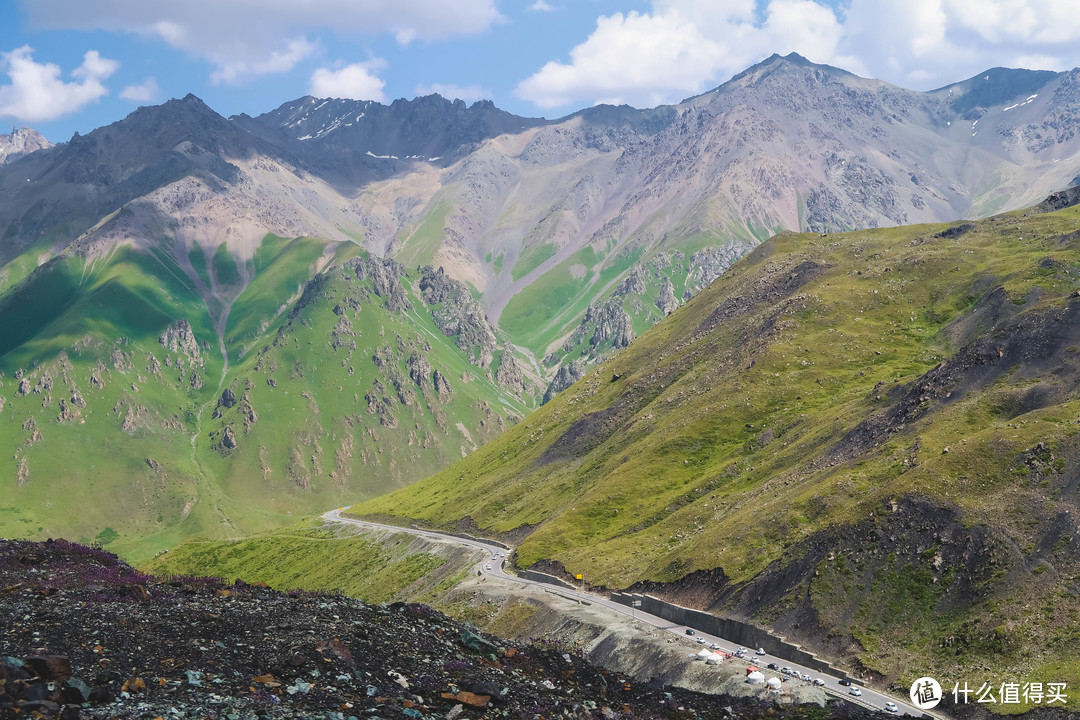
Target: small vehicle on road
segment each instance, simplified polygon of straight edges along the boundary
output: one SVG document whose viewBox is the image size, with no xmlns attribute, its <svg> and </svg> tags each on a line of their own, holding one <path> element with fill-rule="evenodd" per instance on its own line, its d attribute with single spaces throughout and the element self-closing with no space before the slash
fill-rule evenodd
<svg viewBox="0 0 1080 720">
<path fill-rule="evenodd" d="M 852 682 L 848 679 L 844 678 L 838 681 L 840 685 L 849 687 L 852 686 Z"/>
<path fill-rule="evenodd" d="M 895 702 L 887 701 L 884 706 L 885 711 L 892 713 L 898 713 L 899 711 L 897 706 Z"/>
<path fill-rule="evenodd" d="M 778 667 L 776 663 L 768 663 L 766 667 L 769 669 L 775 670 L 779 668 Z"/>
<path fill-rule="evenodd" d="M 812 679 L 810 675 L 806 674 L 801 674 L 801 678 L 803 681 L 810 682 Z"/>
<path fill-rule="evenodd" d="M 701 645 L 705 645 L 706 641 L 702 638 L 698 637 L 694 639 L 696 643 Z"/>
<path fill-rule="evenodd" d="M 694 630 L 690 628 L 686 628 L 685 630 L 685 634 L 689 636 L 693 636 L 696 634 Z"/>
<path fill-rule="evenodd" d="M 759 655 L 765 655 L 767 654 L 765 650 L 764 649 L 759 647 L 755 652 Z"/>
<path fill-rule="evenodd" d="M 821 678 L 817 678 L 813 680 L 813 684 L 816 686 L 824 686 L 825 684 L 824 679 L 823 681 Z"/>
<path fill-rule="evenodd" d="M 490 564 L 486 564 L 485 566 L 485 570 L 491 570 L 492 568 L 492 566 Z"/>
<path fill-rule="evenodd" d="M 849 691 L 849 695 L 855 696 L 858 697 L 862 695 L 861 689 L 857 687 L 852 687 Z"/>
<path fill-rule="evenodd" d="M 709 649 L 714 651 L 719 650 L 722 648 L 716 643 L 712 643 L 709 645 Z"/>
</svg>

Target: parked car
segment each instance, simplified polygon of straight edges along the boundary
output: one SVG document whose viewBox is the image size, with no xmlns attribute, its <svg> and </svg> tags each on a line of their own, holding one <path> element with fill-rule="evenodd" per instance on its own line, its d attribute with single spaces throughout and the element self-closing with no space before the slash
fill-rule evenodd
<svg viewBox="0 0 1080 720">
<path fill-rule="evenodd" d="M 766 667 L 769 669 L 775 670 L 779 668 L 778 667 L 776 663 L 768 663 Z"/>
<path fill-rule="evenodd" d="M 810 682 L 812 679 L 810 675 L 806 674 L 801 674 L 801 678 L 803 681 Z"/>
<path fill-rule="evenodd" d="M 849 691 L 849 695 L 855 696 L 857 697 L 862 695 L 861 689 L 857 687 L 852 687 Z"/>
<path fill-rule="evenodd" d="M 756 652 L 759 655 L 765 655 L 766 653 L 766 651 L 762 648 L 759 647 Z"/>
<path fill-rule="evenodd" d="M 894 713 L 899 713 L 896 703 L 889 701 L 885 703 L 884 708 L 887 712 Z"/>
<path fill-rule="evenodd" d="M 703 638 L 697 637 L 696 639 L 695 637 L 695 642 L 702 645 L 705 645 L 705 641 Z"/>
<path fill-rule="evenodd" d="M 694 630 L 690 628 L 686 628 L 688 629 L 685 629 L 685 634 L 689 636 L 693 636 L 696 634 Z"/>
<path fill-rule="evenodd" d="M 844 678 L 839 681 L 839 685 L 846 686 L 852 686 L 852 682 L 848 679 Z"/>
<path fill-rule="evenodd" d="M 821 678 L 817 678 L 813 680 L 813 684 L 816 686 L 824 686 L 825 684 L 824 680 L 820 679 Z"/>
<path fill-rule="evenodd" d="M 491 570 L 492 568 L 492 566 L 490 564 L 486 564 L 485 566 L 485 570 Z"/>
<path fill-rule="evenodd" d="M 717 643 L 713 643 L 709 645 L 709 649 L 712 650 L 716 651 L 721 649 L 721 648 Z"/>
</svg>

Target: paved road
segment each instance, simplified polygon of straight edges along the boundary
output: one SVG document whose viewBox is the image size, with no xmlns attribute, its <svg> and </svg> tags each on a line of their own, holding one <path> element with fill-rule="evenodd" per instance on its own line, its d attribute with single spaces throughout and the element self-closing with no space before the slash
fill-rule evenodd
<svg viewBox="0 0 1080 720">
<path fill-rule="evenodd" d="M 636 621 L 648 624 L 687 640 L 686 627 L 613 601 L 608 598 L 574 589 L 565 588 L 526 579 L 506 573 L 503 566 L 508 552 L 503 546 L 473 538 L 466 538 L 433 531 L 387 525 L 345 517 L 339 508 L 322 514 L 324 520 L 384 530 L 408 533 L 443 542 L 451 542 L 479 549 L 489 554 L 489 558 L 478 566 L 478 571 L 505 581 L 532 586 L 580 602 L 601 606 L 625 615 L 631 615 Z M 825 691 L 866 707 L 883 709 L 886 701 L 896 702 L 898 713 L 919 717 L 924 713 L 898 699 L 865 687 L 861 688 L 861 696 L 855 697 L 850 695 L 851 688 L 840 685 L 840 678 L 829 676 L 781 658 L 765 655 L 758 657 L 752 655 L 754 648 L 747 648 L 746 660 L 732 657 L 725 662 L 757 666 L 769 677 L 774 676 L 781 677 L 785 684 L 808 684 L 804 681 L 791 679 L 767 668 L 767 663 L 774 663 L 780 667 L 789 667 L 803 675 L 822 679 Z M 714 644 L 720 646 L 720 651 L 732 656 L 739 646 L 727 640 L 695 630 L 695 645 L 699 648 Z M 704 646 L 696 642 L 697 637 L 704 640 Z"/>
</svg>

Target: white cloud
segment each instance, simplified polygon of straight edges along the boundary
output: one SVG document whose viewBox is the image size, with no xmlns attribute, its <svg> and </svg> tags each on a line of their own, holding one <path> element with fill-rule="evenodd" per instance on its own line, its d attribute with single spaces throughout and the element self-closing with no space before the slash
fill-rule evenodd
<svg viewBox="0 0 1080 720">
<path fill-rule="evenodd" d="M 1075 3 L 1070 0 L 853 0 L 845 18 L 848 32 L 843 50 L 862 58 L 868 74 L 918 89 L 929 89 L 972 77 L 991 67 L 1004 66 L 1063 70 L 1080 64 L 1080 22 L 1076 22 Z"/>
<path fill-rule="evenodd" d="M 653 0 L 652 5 L 654 14 L 664 15 L 672 11 L 676 11 L 702 29 L 719 27 L 733 21 L 752 22 L 757 14 L 757 0 Z"/>
<path fill-rule="evenodd" d="M 1009 65 L 1034 70 L 1048 70 L 1060 72 L 1070 69 L 1067 65 L 1063 63 L 1061 59 L 1046 55 L 1030 54 L 1016 56 Z"/>
<path fill-rule="evenodd" d="M 288 72 L 302 60 L 313 55 L 317 48 L 315 44 L 310 42 L 305 38 L 295 38 L 286 42 L 284 49 L 274 50 L 264 57 L 256 61 L 237 60 L 219 62 L 219 68 L 211 74 L 211 81 L 215 84 L 239 84 L 255 76 L 271 73 Z"/>
<path fill-rule="evenodd" d="M 549 12 L 555 9 L 544 0 L 535 0 L 528 8 L 529 11 Z"/>
<path fill-rule="evenodd" d="M 318 33 L 329 31 L 342 36 L 389 33 L 404 45 L 416 40 L 433 41 L 472 35 L 485 31 L 501 19 L 494 0 L 457 0 L 453 3 L 424 0 L 201 0 L 167 3 L 142 0 L 115 0 L 92 2 L 85 0 L 21 0 L 22 7 L 32 24 L 41 28 L 66 29 L 96 29 L 132 33 L 160 39 L 172 46 L 215 64 L 214 82 L 237 83 L 257 75 L 289 70 L 312 53 Z"/>
<path fill-rule="evenodd" d="M 125 87 L 119 94 L 120 97 L 132 101 L 145 103 L 154 101 L 158 97 L 160 90 L 155 78 L 149 76 L 144 82 L 138 85 L 133 85 Z"/>
<path fill-rule="evenodd" d="M 815 61 L 857 65 L 855 59 L 838 51 L 846 32 L 832 9 L 812 0 L 773 0 L 760 8 L 753 0 L 654 0 L 652 13 L 617 14 L 598 18 L 596 29 L 588 39 L 571 50 L 569 63 L 551 61 L 516 87 L 515 94 L 544 108 L 558 107 L 575 102 L 624 102 L 642 107 L 675 101 L 704 90 L 774 52 L 798 52 Z"/>
<path fill-rule="evenodd" d="M 943 0 L 943 4 L 951 18 L 958 26 L 973 30 L 983 39 L 990 42 L 1016 41 L 1040 43 L 1061 43 L 1080 40 L 1080 25 L 1077 21 L 1077 6 L 1073 0 Z"/>
<path fill-rule="evenodd" d="M 851 0 L 838 6 L 825 0 L 652 0 L 651 12 L 599 16 L 593 34 L 571 50 L 568 61 L 552 60 L 517 85 L 514 94 L 543 108 L 562 107 L 581 102 L 627 102 L 641 107 L 674 101 L 716 85 L 770 54 L 796 52 L 815 62 L 835 65 L 853 72 L 924 90 L 970 77 L 992 66 L 1011 65 L 1063 69 L 1080 64 L 1080 23 L 1076 19 L 1076 0 Z"/>
<path fill-rule="evenodd" d="M 311 76 L 310 85 L 310 95 L 322 98 L 343 98 L 359 100 L 372 100 L 385 103 L 386 97 L 383 91 L 386 83 L 372 71 L 385 67 L 385 61 L 377 59 L 369 62 L 351 64 L 335 70 L 324 68 L 317 69 Z"/>
<path fill-rule="evenodd" d="M 433 83 L 429 85 L 418 85 L 415 89 L 415 95 L 422 96 L 437 94 L 448 99 L 460 99 L 468 103 L 484 99 L 489 99 L 494 95 L 490 90 L 478 85 L 471 85 L 463 86 L 452 84 Z"/>
<path fill-rule="evenodd" d="M 620 13 L 598 19 L 596 31 L 584 42 L 571 50 L 570 63 L 550 62 L 517 86 L 515 94 L 545 108 L 557 107 L 581 100 L 617 104 L 654 105 L 670 100 L 675 92 L 685 94 L 699 91 L 708 77 L 707 71 L 721 62 L 724 48 L 704 37 L 694 25 L 676 12 L 659 15 L 631 13 L 624 15 Z"/>
<path fill-rule="evenodd" d="M 108 94 L 103 82 L 119 68 L 119 62 L 101 57 L 97 51 L 87 51 L 81 65 L 70 73 L 74 81 L 63 82 L 60 66 L 52 63 L 38 63 L 33 60 L 33 49 L 27 45 L 8 52 L 0 54 L 0 70 L 10 78 L 10 84 L 0 85 L 0 116 L 9 116 L 24 122 L 45 122 L 72 113 Z"/>
</svg>

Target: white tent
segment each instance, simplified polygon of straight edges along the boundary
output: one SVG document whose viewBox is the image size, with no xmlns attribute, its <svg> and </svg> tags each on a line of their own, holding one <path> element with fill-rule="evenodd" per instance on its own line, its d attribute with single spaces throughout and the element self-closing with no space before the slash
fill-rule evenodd
<svg viewBox="0 0 1080 720">
<path fill-rule="evenodd" d="M 746 682 L 750 684 L 765 684 L 765 676 L 759 671 L 753 671 L 748 674 L 746 678 Z"/>
<path fill-rule="evenodd" d="M 771 677 L 765 682 L 770 689 L 779 691 L 781 689 L 782 681 L 777 677 Z"/>
</svg>

